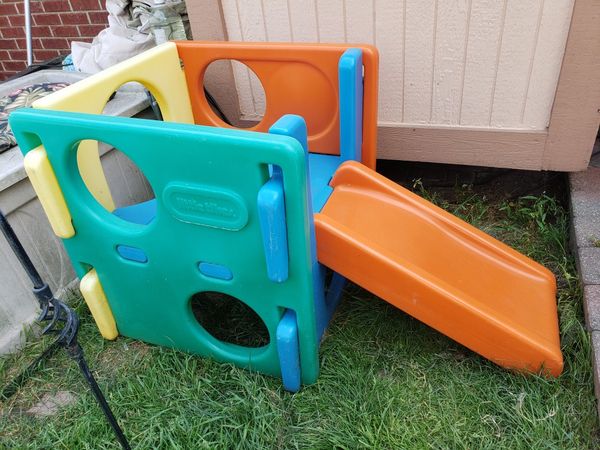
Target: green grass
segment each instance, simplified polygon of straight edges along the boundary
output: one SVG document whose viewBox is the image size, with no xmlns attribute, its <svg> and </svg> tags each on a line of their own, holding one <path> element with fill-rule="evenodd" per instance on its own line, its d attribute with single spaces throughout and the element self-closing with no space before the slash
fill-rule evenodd
<svg viewBox="0 0 600 450">
<path fill-rule="evenodd" d="M 327 449 L 332 448 L 435 448 L 586 449 L 597 448 L 600 442 L 593 388 L 589 337 L 583 325 L 581 294 L 572 258 L 567 247 L 568 217 L 564 207 L 553 196 L 544 194 L 513 199 L 487 198 L 467 186 L 442 195 L 426 192 L 417 182 L 416 189 L 430 199 L 549 267 L 557 275 L 561 338 L 565 362 L 564 374 L 555 380 L 506 372 L 356 286 L 349 286 L 321 349 L 321 374 L 317 383 L 294 395 L 284 392 L 278 380 L 186 354 L 122 338 L 113 343 L 102 340 L 80 299 L 75 302 L 83 320 L 80 338 L 94 371 L 131 443 L 139 449 L 160 448 L 279 448 Z M 0 445 L 5 448 L 118 448 L 108 427 L 73 364 L 61 352 L 33 376 L 10 400 L 0 404 Z M 42 394 L 68 389 L 77 395 L 77 401 L 50 419 L 35 419 L 24 413 Z M 21 354 L 0 360 L 0 386 L 6 382 L 40 352 L 48 340 L 32 342 Z"/>
</svg>

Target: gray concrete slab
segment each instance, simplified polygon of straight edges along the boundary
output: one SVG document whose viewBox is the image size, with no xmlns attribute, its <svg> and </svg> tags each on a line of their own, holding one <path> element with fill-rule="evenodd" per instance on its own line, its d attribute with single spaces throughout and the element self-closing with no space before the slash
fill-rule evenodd
<svg viewBox="0 0 600 450">
<path fill-rule="evenodd" d="M 572 236 L 574 240 L 573 244 L 578 248 L 591 247 L 600 248 L 600 220 L 596 220 L 592 217 L 581 215 L 572 215 L 572 229 L 573 233 Z"/>
<path fill-rule="evenodd" d="M 595 389 L 596 399 L 600 400 L 600 159 L 599 154 L 591 159 L 593 163 L 585 172 L 570 173 L 571 240 L 571 247 L 576 257 L 577 266 L 583 286 L 584 304 L 584 309 L 587 327 L 591 334 L 592 353 Z M 600 416 L 600 401 L 598 401 L 598 412 Z"/>
<path fill-rule="evenodd" d="M 570 174 L 570 185 L 571 193 L 584 193 L 587 195 L 600 195 L 598 188 L 600 185 L 600 168 L 594 167 L 589 167 L 588 170 L 579 172 L 574 172 Z"/>
<path fill-rule="evenodd" d="M 600 285 L 586 285 L 584 288 L 584 296 L 586 300 L 584 303 L 584 309 L 587 327 L 591 331 L 595 331 L 600 332 Z"/>
<path fill-rule="evenodd" d="M 595 387 L 594 391 L 596 396 L 596 399 L 600 399 L 600 331 L 593 331 L 591 334 L 592 351 L 594 379 L 594 383 Z M 597 402 L 597 409 L 600 417 L 600 402 Z"/>
<path fill-rule="evenodd" d="M 578 247 L 578 268 L 581 280 L 584 286 L 592 284 L 595 285 L 600 285 L 600 248 L 596 247 Z"/>
</svg>

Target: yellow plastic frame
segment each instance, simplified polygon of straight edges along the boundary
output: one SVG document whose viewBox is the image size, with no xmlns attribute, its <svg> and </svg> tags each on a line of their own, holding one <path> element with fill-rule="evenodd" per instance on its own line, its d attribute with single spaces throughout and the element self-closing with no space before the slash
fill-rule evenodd
<svg viewBox="0 0 600 450">
<path fill-rule="evenodd" d="M 164 120 L 182 123 L 194 123 L 187 85 L 175 43 L 168 42 L 100 72 L 52 94 L 33 102 L 33 108 L 97 114 L 101 114 L 110 96 L 123 84 L 135 81 L 143 84 L 155 97 L 160 107 Z M 97 201 L 110 211 L 115 210 L 114 202 L 100 163 L 97 142 L 87 140 L 81 142 L 78 151 L 78 163 L 83 180 L 90 191 Z"/>
</svg>

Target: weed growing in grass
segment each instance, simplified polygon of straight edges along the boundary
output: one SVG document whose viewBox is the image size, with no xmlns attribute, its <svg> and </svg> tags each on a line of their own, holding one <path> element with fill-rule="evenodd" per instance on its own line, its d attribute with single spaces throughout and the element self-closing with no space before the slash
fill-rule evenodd
<svg viewBox="0 0 600 450">
<path fill-rule="evenodd" d="M 550 268 L 557 277 L 562 349 L 565 357 L 565 373 L 557 380 L 506 372 L 356 286 L 350 284 L 323 343 L 321 353 L 321 373 L 318 383 L 292 395 L 283 391 L 278 380 L 172 350 L 121 338 L 114 342 L 102 341 L 81 300 L 76 303 L 82 318 L 81 338 L 91 364 L 130 441 L 139 448 L 280 448 L 328 449 L 333 448 L 541 448 L 582 449 L 599 448 L 599 430 L 593 391 L 589 337 L 583 325 L 581 294 L 572 257 L 568 254 L 568 217 L 564 206 L 549 194 L 510 199 L 485 197 L 469 186 L 460 186 L 448 195 L 428 191 L 418 182 L 414 189 L 431 201 L 478 226 Z M 106 423 L 75 368 L 62 354 L 45 365 L 10 401 L 2 403 L 0 417 L 0 441 L 4 448 L 117 448 Z M 31 418 L 24 412 L 43 395 L 69 389 L 77 395 L 79 401 L 47 420 Z M 4 384 L 18 367 L 22 367 L 40 351 L 44 344 L 36 341 L 28 345 L 23 353 L 0 359 L 0 384 Z"/>
</svg>

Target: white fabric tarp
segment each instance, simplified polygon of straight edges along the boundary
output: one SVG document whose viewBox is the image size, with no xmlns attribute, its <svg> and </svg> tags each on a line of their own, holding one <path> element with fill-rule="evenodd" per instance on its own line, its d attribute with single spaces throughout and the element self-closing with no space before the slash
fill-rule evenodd
<svg viewBox="0 0 600 450">
<path fill-rule="evenodd" d="M 154 0 L 106 0 L 109 26 L 98 34 L 91 43 L 77 42 L 72 42 L 71 48 L 73 63 L 77 70 L 86 73 L 95 73 L 144 51 L 165 40 L 174 39 L 186 39 L 186 33 L 189 37 L 189 26 L 184 0 L 165 0 L 165 6 L 154 5 Z"/>
</svg>

